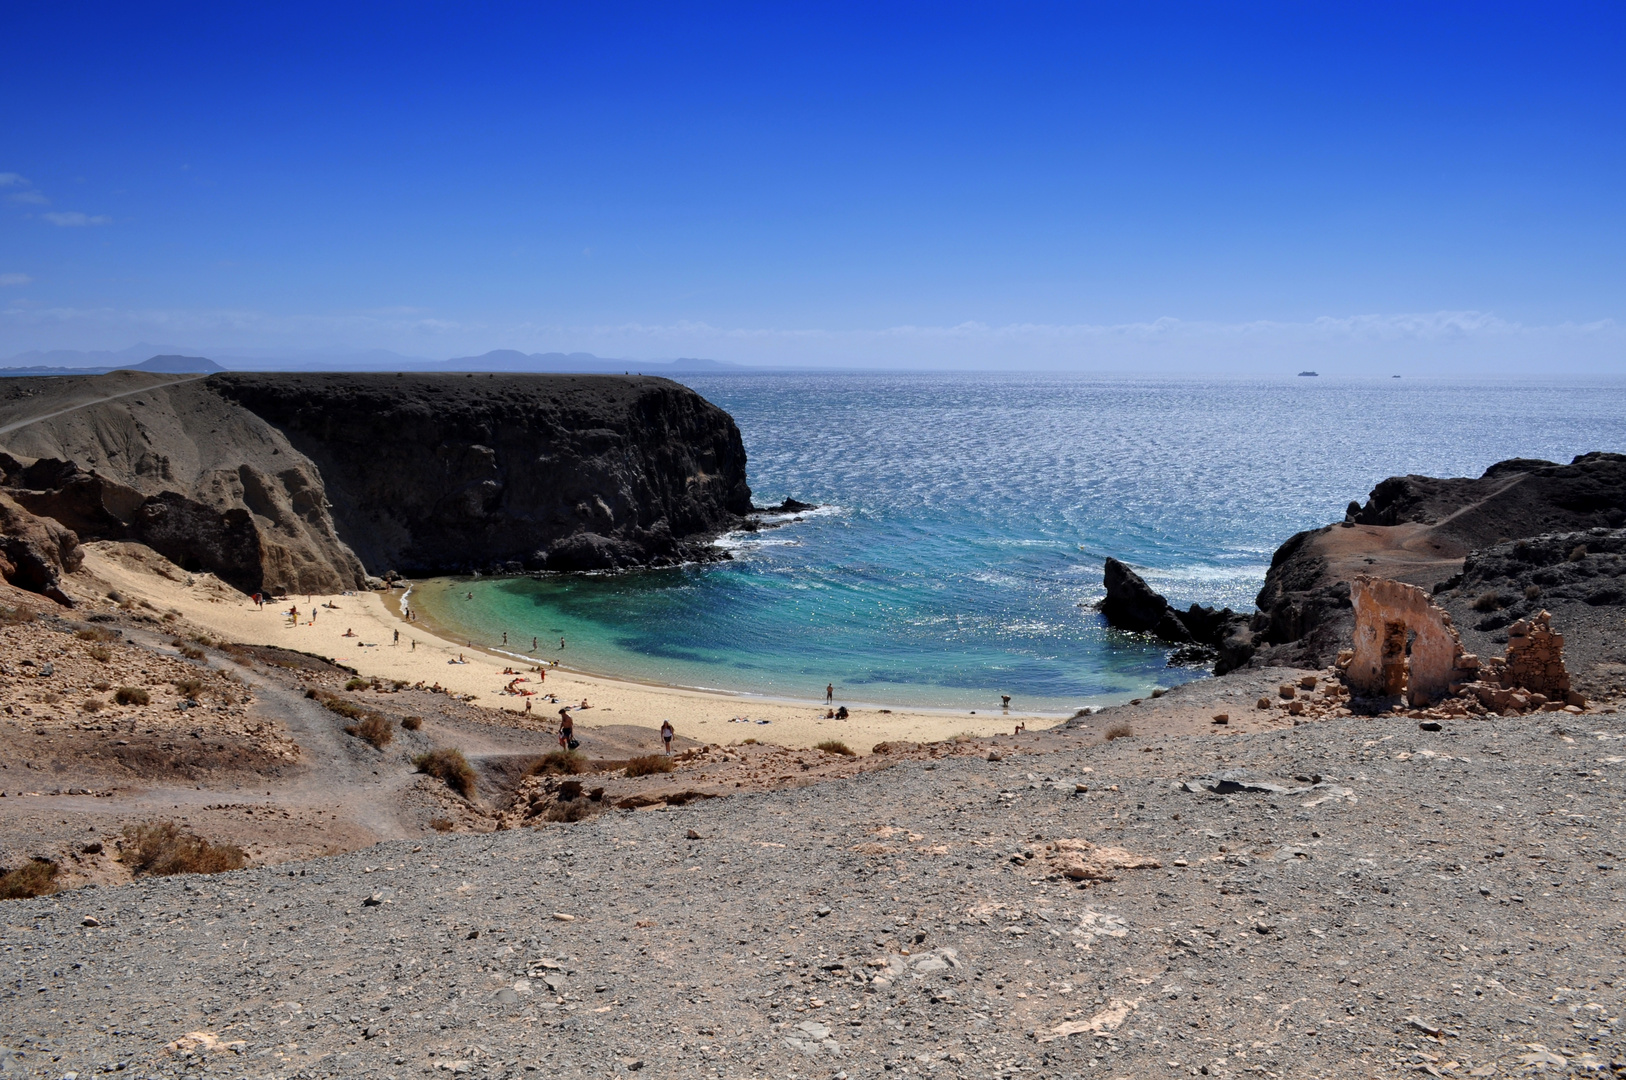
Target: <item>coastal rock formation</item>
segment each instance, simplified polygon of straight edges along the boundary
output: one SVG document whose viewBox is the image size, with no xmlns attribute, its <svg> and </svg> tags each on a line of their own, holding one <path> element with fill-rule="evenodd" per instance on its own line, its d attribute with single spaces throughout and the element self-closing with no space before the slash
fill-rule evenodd
<svg viewBox="0 0 1626 1080">
<path fill-rule="evenodd" d="M 337 592 L 364 586 L 366 575 L 358 559 L 335 533 L 319 471 L 271 425 L 213 392 L 206 379 L 128 386 L 131 376 L 111 375 L 91 378 L 8 379 L 5 391 L 34 391 L 33 408 L 47 415 L 67 401 L 69 411 L 43 416 L 3 437 L 6 453 L 0 453 L 0 486 L 32 513 L 58 521 L 85 539 L 130 540 L 144 543 L 187 570 L 212 572 L 244 592 Z"/>
<path fill-rule="evenodd" d="M 476 375 L 229 374 L 211 378 L 211 390 L 275 427 L 317 466 L 331 502 L 336 529 L 371 571 L 422 574 L 494 569 L 499 571 L 608 569 L 721 557 L 707 542 L 752 511 L 743 444 L 731 417 L 688 389 L 666 379 L 610 376 Z"/>
<path fill-rule="evenodd" d="M 84 558 L 76 534 L 54 521 L 36 516 L 5 495 L 0 493 L 0 577 L 15 587 L 46 596 L 65 606 L 72 606 L 72 601 L 60 588 L 60 575 L 77 570 Z"/>
<path fill-rule="evenodd" d="M 1182 646 L 1171 658 L 1171 663 L 1213 663 L 1215 674 L 1223 674 L 1247 662 L 1253 651 L 1250 617 L 1232 611 L 1193 604 L 1184 612 L 1177 610 L 1123 562 L 1110 557 L 1105 561 L 1103 582 L 1108 594 L 1097 606 L 1109 623 L 1117 628 L 1139 633 L 1149 633 L 1164 641 Z"/>
<path fill-rule="evenodd" d="M 20 378 L 0 381 L 0 487 L 30 514 L 55 521 L 84 539 L 142 542 L 189 571 L 210 571 L 244 592 L 332 593 L 364 587 L 369 573 L 606 569 L 725 556 L 707 542 L 752 511 L 741 438 L 729 416 L 682 386 L 663 379 L 564 376 L 226 375 L 180 378 L 125 372 L 96 377 Z"/>
<path fill-rule="evenodd" d="M 1428 589 L 1454 579 L 1472 550 L 1553 531 L 1569 532 L 1619 526 L 1626 518 L 1626 454 L 1588 453 L 1565 465 L 1529 459 L 1514 459 L 1493 465 L 1479 478 L 1440 479 L 1415 476 L 1391 478 L 1377 485 L 1365 505 L 1351 504 L 1344 522 L 1296 534 L 1277 550 L 1258 598 L 1252 630 L 1260 652 L 1254 662 L 1314 668 L 1325 666 L 1347 642 L 1354 628 L 1349 585 L 1360 574 L 1402 581 Z"/>
</svg>

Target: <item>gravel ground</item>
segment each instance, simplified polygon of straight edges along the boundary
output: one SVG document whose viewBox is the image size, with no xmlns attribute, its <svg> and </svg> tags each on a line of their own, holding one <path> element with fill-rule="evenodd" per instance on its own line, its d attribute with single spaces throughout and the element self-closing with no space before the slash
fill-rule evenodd
<svg viewBox="0 0 1626 1080">
<path fill-rule="evenodd" d="M 579 824 L 402 841 L 299 864 L 85 890 L 1 905 L 0 1057 L 8 1074 L 261 1077 L 564 1076 L 1030 1077 L 1500 1075 L 1602 1068 L 1626 1056 L 1619 1029 L 1621 932 L 1619 783 L 1626 766 L 1626 725 L 1615 715 L 1461 722 L 1423 733 L 1415 721 L 1344 719 L 1224 738 L 1125 738 L 1105 743 L 1082 731 L 1030 737 L 995 761 L 964 757 L 905 763 L 834 782 L 659 809 L 614 812 Z M 1049 844 L 1064 837 L 1094 841 L 1160 864 L 1082 886 L 1051 871 Z"/>
</svg>

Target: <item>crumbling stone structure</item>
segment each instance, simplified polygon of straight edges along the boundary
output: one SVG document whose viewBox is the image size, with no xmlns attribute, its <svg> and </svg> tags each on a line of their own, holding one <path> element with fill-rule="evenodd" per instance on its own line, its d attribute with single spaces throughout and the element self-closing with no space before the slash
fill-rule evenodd
<svg viewBox="0 0 1626 1080">
<path fill-rule="evenodd" d="M 1478 659 L 1464 651 L 1449 614 L 1434 604 L 1421 588 L 1388 579 L 1359 576 L 1351 584 L 1351 600 L 1355 615 L 1354 650 L 1345 668 L 1347 682 L 1357 695 L 1370 698 L 1405 697 L 1414 708 L 1423 708 L 1449 695 L 1452 685 L 1477 679 Z"/>
<path fill-rule="evenodd" d="M 1563 659 L 1564 636 L 1552 630 L 1550 613 L 1544 610 L 1530 619 L 1517 621 L 1508 628 L 1509 638 L 1505 662 L 1501 670 L 1501 681 L 1505 687 L 1518 687 L 1537 692 L 1551 699 L 1566 700 L 1570 691 L 1570 681 Z"/>
</svg>

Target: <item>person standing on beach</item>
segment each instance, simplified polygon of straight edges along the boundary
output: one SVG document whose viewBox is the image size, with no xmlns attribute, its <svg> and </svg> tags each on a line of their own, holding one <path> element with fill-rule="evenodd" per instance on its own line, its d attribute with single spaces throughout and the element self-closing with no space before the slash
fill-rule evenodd
<svg viewBox="0 0 1626 1080">
<path fill-rule="evenodd" d="M 398 646 L 399 640 L 399 631 L 397 628 L 393 633 L 392 647 Z"/>
<path fill-rule="evenodd" d="M 827 704 L 833 703 L 833 684 L 827 684 L 826 693 L 826 700 Z"/>
<path fill-rule="evenodd" d="M 671 745 L 675 732 L 670 719 L 663 721 L 660 731 L 661 738 L 665 749 L 665 753 L 670 757 L 671 751 Z"/>
<path fill-rule="evenodd" d="M 573 727 L 573 719 L 568 705 L 559 710 L 560 721 L 559 738 L 559 745 L 561 749 L 568 751 L 574 748 Z"/>
</svg>

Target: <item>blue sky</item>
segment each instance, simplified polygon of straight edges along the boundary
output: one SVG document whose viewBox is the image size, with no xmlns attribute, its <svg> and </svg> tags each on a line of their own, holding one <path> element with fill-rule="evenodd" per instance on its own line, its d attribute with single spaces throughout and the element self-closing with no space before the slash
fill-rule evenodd
<svg viewBox="0 0 1626 1080">
<path fill-rule="evenodd" d="M 385 348 L 435 358 L 502 348 L 653 358 L 687 355 L 759 363 L 1250 371 L 1316 364 L 1334 371 L 1520 369 L 1625 373 L 1626 8 L 1613 4 L 695 4 L 13 5 L 0 40 L 0 356 L 35 348 L 120 348 L 139 340 L 198 348 Z"/>
</svg>

